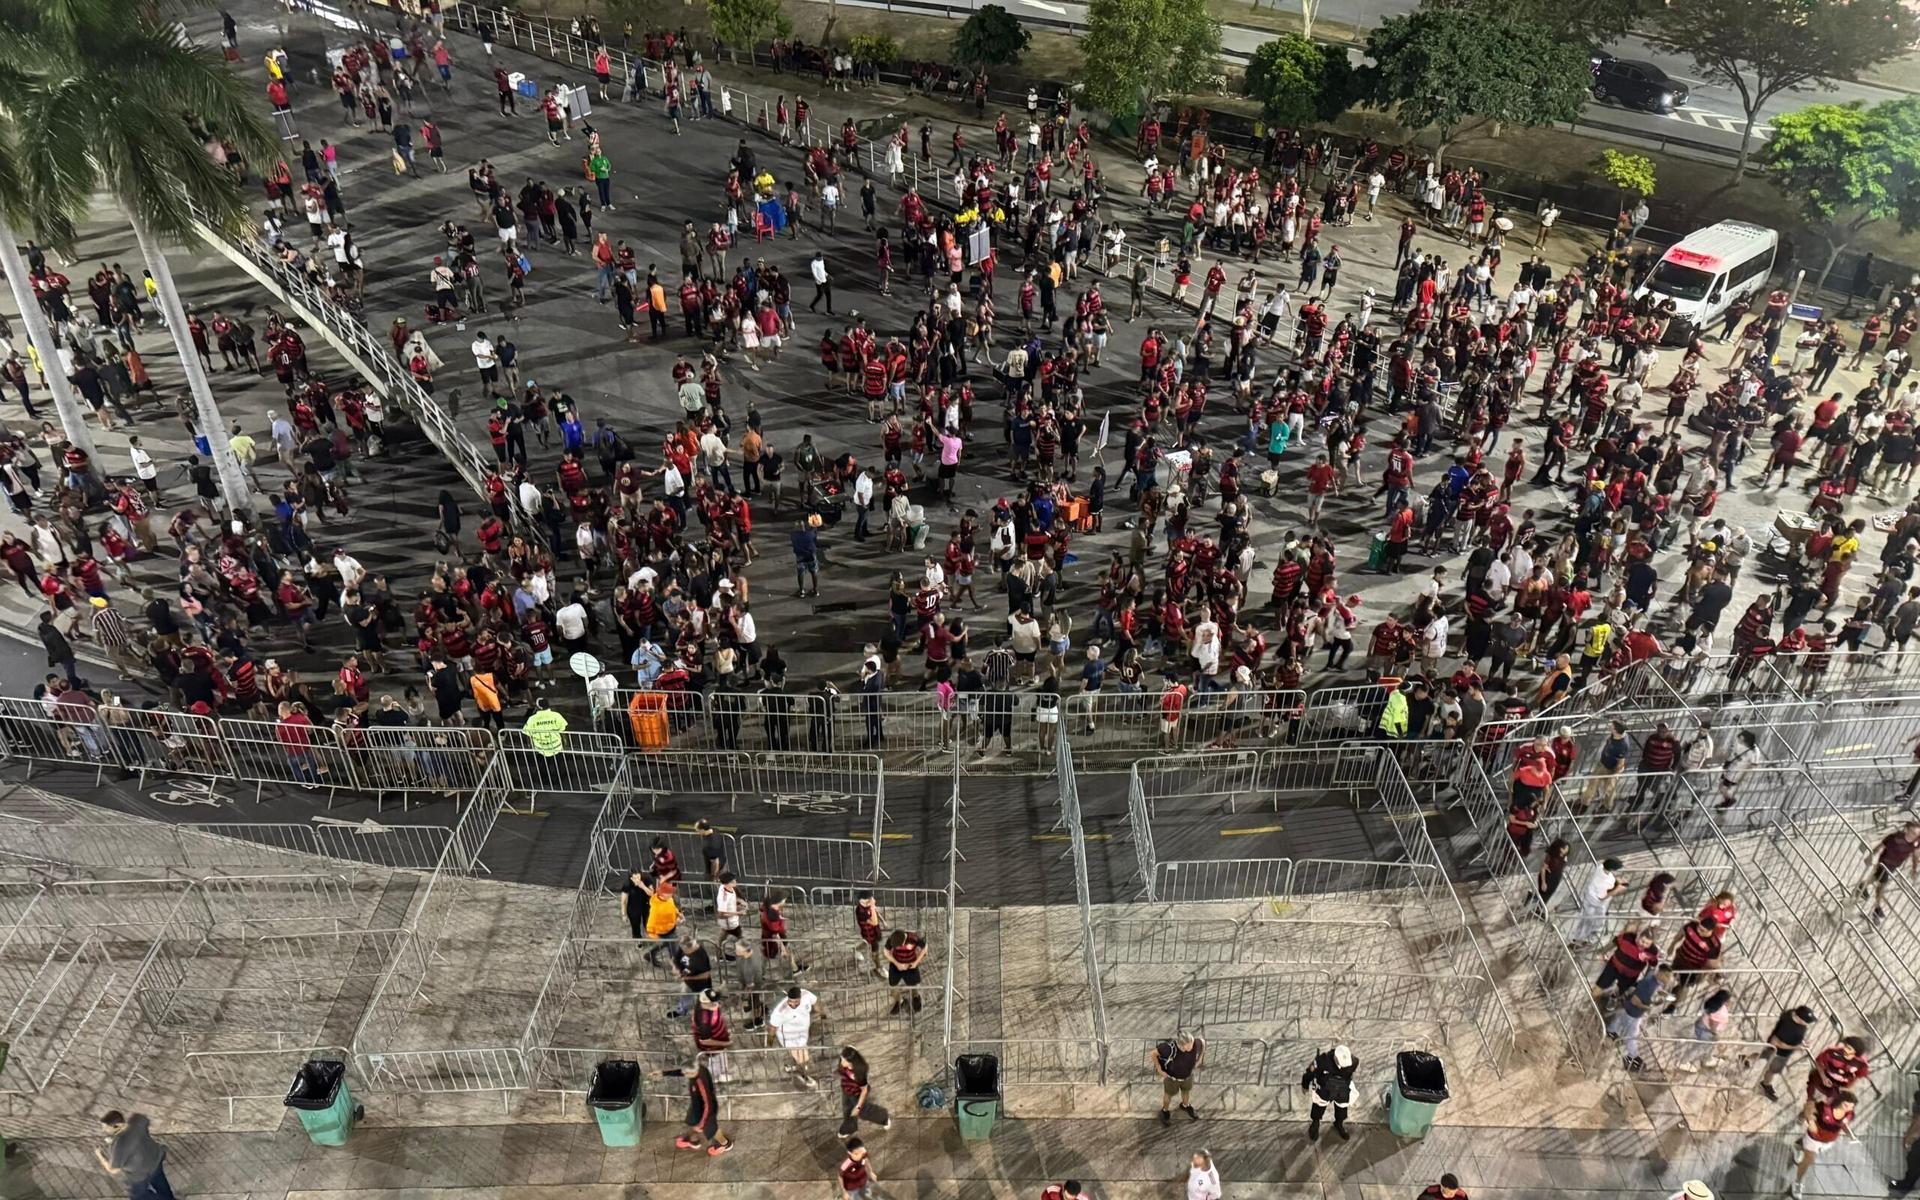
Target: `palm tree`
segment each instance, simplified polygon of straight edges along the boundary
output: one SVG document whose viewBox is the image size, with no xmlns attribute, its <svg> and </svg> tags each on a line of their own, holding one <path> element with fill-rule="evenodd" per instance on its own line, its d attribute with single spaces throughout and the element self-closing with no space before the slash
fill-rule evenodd
<svg viewBox="0 0 1920 1200">
<path fill-rule="evenodd" d="M 211 158 L 194 121 L 233 140 L 250 160 L 265 158 L 277 145 L 250 96 L 215 54 L 190 45 L 177 28 L 159 22 L 142 0 L 0 0 L 0 68 L 18 76 L 1 109 L 20 150 L 19 172 L 31 195 L 76 199 L 104 191 L 124 210 L 157 285 L 162 307 L 195 403 L 199 426 L 211 447 L 223 497 L 234 515 L 250 513 L 248 482 L 228 443 L 228 430 L 186 329 L 185 314 L 161 244 L 194 242 L 197 221 L 234 228 L 247 213 L 239 179 Z"/>
<path fill-rule="evenodd" d="M 12 146 L 5 144 L 4 128 L 0 128 L 0 268 L 4 270 L 29 341 L 37 354 L 64 433 L 68 441 L 87 455 L 97 474 L 99 466 L 86 415 L 65 374 L 53 333 L 32 289 L 28 266 L 20 250 L 14 220 L 25 218 L 28 209 Z M 38 210 L 53 217 L 45 223 L 50 227 L 64 228 L 64 220 L 48 197 L 42 197 Z M 0 69 L 0 98 L 9 93 L 7 74 Z"/>
</svg>

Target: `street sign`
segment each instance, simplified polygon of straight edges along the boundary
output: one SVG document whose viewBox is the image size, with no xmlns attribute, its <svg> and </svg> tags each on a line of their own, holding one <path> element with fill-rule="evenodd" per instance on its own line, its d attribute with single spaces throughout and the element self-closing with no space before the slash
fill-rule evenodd
<svg viewBox="0 0 1920 1200">
<path fill-rule="evenodd" d="M 602 665 L 598 659 L 591 654 L 584 652 L 576 652 L 569 658 L 569 668 L 577 675 L 584 679 L 591 679 L 600 674 L 602 670 Z"/>
</svg>

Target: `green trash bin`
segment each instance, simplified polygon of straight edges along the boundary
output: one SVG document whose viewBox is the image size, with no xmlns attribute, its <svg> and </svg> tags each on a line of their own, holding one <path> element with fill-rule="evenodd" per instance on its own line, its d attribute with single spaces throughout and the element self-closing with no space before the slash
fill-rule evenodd
<svg viewBox="0 0 1920 1200">
<path fill-rule="evenodd" d="M 1386 565 L 1388 539 L 1385 532 L 1379 532 L 1374 535 L 1369 544 L 1369 549 L 1365 569 L 1370 572 L 1384 572 Z"/>
<path fill-rule="evenodd" d="M 594 1114 L 603 1144 L 609 1147 L 631 1147 L 639 1144 L 643 1126 L 639 1101 L 641 1090 L 641 1068 L 634 1060 L 606 1060 L 597 1065 L 590 1080 L 587 1101 Z"/>
<path fill-rule="evenodd" d="M 956 1118 L 961 1138 L 966 1141 L 982 1141 L 988 1139 L 1001 1109 L 1000 1066 L 997 1056 L 992 1054 L 968 1054 L 957 1057 L 954 1065 Z"/>
<path fill-rule="evenodd" d="M 364 1109 L 354 1101 L 346 1081 L 346 1063 L 336 1060 L 310 1060 L 299 1067 L 283 1105 L 294 1110 L 311 1140 L 318 1145 L 338 1146 L 346 1142 L 354 1123 L 364 1116 Z"/>
<path fill-rule="evenodd" d="M 1433 1126 L 1437 1107 L 1449 1097 L 1443 1064 L 1437 1056 L 1423 1051 L 1402 1051 L 1397 1055 L 1395 1077 L 1388 1091 L 1388 1125 L 1391 1132 L 1400 1137 L 1423 1138 Z"/>
</svg>

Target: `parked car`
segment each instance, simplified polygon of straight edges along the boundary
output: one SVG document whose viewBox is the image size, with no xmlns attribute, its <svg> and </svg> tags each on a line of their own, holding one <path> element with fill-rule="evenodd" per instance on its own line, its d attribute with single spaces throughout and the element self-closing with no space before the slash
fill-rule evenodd
<svg viewBox="0 0 1920 1200">
<path fill-rule="evenodd" d="M 1669 113 L 1687 103 L 1690 93 L 1686 85 L 1674 79 L 1657 66 L 1648 62 L 1616 58 L 1605 50 L 1594 50 L 1589 55 L 1593 74 L 1592 95 L 1597 102 L 1616 102 L 1624 106 L 1659 113 Z"/>
</svg>

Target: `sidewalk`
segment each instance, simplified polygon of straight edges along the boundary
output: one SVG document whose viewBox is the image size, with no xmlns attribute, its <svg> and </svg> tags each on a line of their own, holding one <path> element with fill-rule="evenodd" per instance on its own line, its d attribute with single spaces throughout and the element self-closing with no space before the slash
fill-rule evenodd
<svg viewBox="0 0 1920 1200">
<path fill-rule="evenodd" d="M 898 1200 L 1036 1196 L 1047 1183 L 1078 1177 L 1095 1196 L 1119 1200 L 1174 1200 L 1183 1194 L 1188 1155 L 1205 1147 L 1234 1200 L 1406 1200 L 1444 1173 L 1455 1173 L 1471 1195 L 1517 1200 L 1551 1197 L 1665 1197 L 1689 1178 L 1705 1179 L 1721 1199 L 1781 1196 L 1791 1172 L 1785 1139 L 1626 1130 L 1566 1131 L 1519 1126 L 1495 1130 L 1439 1126 L 1422 1142 L 1403 1141 L 1356 1118 L 1354 1141 L 1342 1143 L 1327 1129 L 1318 1145 L 1306 1142 L 1302 1122 L 1185 1121 L 1163 1130 L 1154 1120 L 1002 1120 L 987 1143 L 960 1143 L 951 1117 L 896 1116 L 894 1129 L 867 1137 L 884 1196 Z M 177 1193 L 193 1197 L 299 1197 L 304 1200 L 595 1200 L 709 1200 L 716 1195 L 771 1200 L 814 1200 L 827 1195 L 840 1152 L 831 1121 L 729 1123 L 738 1149 L 718 1161 L 672 1148 L 678 1117 L 650 1123 L 637 1149 L 605 1149 L 590 1119 L 563 1125 L 388 1128 L 370 1103 L 369 1122 L 342 1148 L 313 1147 L 292 1120 L 274 1134 L 156 1135 L 169 1145 L 168 1174 Z M 119 1194 L 91 1163 L 91 1139 L 25 1143 L 0 1187 L 7 1200 L 87 1200 Z M 1825 1156 L 1809 1178 L 1809 1195 L 1880 1197 L 1886 1181 L 1860 1146 L 1847 1145 Z"/>
</svg>

